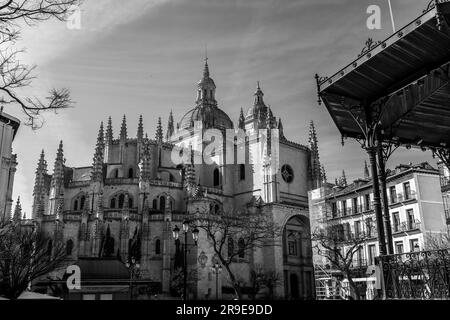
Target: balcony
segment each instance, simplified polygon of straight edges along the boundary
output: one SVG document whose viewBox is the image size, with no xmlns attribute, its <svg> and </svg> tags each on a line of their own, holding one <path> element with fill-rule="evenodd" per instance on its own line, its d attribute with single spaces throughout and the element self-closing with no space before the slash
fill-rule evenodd
<svg viewBox="0 0 450 320">
<path fill-rule="evenodd" d="M 447 224 L 450 225 L 450 209 L 445 209 L 444 212 L 445 212 L 446 220 Z"/>
<path fill-rule="evenodd" d="M 390 197 L 389 200 L 389 205 L 401 204 L 407 201 L 416 200 L 416 192 L 414 191 L 409 192 L 411 193 L 404 193 L 396 194 L 395 197 Z"/>
<path fill-rule="evenodd" d="M 392 231 L 393 233 L 397 233 L 415 230 L 420 229 L 421 222 L 417 220 L 414 220 L 416 221 L 402 222 L 397 225 L 392 225 Z"/>
<path fill-rule="evenodd" d="M 351 268 L 364 268 L 368 266 L 368 261 L 365 259 L 360 258 L 356 258 L 352 261 Z"/>
<path fill-rule="evenodd" d="M 441 176 L 440 178 L 441 188 L 450 187 L 450 177 L 445 176 Z"/>
<path fill-rule="evenodd" d="M 137 178 L 109 178 L 105 179 L 105 185 L 113 185 L 130 184 L 139 184 L 139 179 Z"/>
</svg>

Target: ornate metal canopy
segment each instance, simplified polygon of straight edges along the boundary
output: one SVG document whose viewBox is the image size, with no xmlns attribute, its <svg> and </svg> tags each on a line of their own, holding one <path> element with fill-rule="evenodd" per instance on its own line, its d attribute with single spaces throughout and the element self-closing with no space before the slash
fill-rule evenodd
<svg viewBox="0 0 450 320">
<path fill-rule="evenodd" d="M 323 101 L 341 134 L 345 137 L 364 139 L 367 122 L 367 106 L 370 110 L 372 123 L 378 126 L 378 133 L 382 140 L 407 145 L 413 145 L 430 148 L 434 151 L 440 148 L 448 148 L 450 144 L 450 0 L 436 0 L 422 15 L 385 40 L 375 43 L 369 40 L 358 58 L 330 77 L 323 78 L 316 75 L 319 98 L 319 103 Z"/>
</svg>

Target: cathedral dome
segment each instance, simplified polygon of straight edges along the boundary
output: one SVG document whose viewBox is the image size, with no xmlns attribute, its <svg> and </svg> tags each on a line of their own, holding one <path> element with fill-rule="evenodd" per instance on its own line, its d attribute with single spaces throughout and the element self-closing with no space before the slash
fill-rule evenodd
<svg viewBox="0 0 450 320">
<path fill-rule="evenodd" d="M 204 128 L 231 129 L 233 128 L 233 122 L 225 112 L 216 106 L 212 105 L 200 105 L 189 111 L 183 116 L 179 124 L 179 129 L 188 129 L 193 128 L 195 121 L 201 121 Z"/>
</svg>

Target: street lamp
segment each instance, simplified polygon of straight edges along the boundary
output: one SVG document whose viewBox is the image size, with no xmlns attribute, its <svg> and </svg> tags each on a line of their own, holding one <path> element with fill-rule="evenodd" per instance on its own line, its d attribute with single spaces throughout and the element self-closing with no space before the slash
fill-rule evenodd
<svg viewBox="0 0 450 320">
<path fill-rule="evenodd" d="M 132 295 L 133 289 L 133 281 L 135 277 L 139 274 L 140 265 L 138 261 L 133 257 L 131 259 L 127 261 L 125 265 L 129 269 L 130 273 L 129 290 L 130 300 L 134 299 L 133 298 L 133 293 Z"/>
<path fill-rule="evenodd" d="M 189 228 L 190 221 L 186 220 L 182 222 L 182 227 L 184 234 L 184 262 L 183 271 L 184 275 L 183 294 L 183 299 L 187 301 L 187 239 Z M 198 239 L 199 231 L 195 226 L 194 229 L 191 231 L 195 245 L 197 245 Z M 175 240 L 179 240 L 180 230 L 176 224 L 173 230 L 173 236 Z"/>
<path fill-rule="evenodd" d="M 218 263 L 216 262 L 211 268 L 212 272 L 215 273 L 216 277 L 216 300 L 218 300 L 218 280 L 219 274 L 220 274 L 222 270 L 222 266 Z"/>
</svg>

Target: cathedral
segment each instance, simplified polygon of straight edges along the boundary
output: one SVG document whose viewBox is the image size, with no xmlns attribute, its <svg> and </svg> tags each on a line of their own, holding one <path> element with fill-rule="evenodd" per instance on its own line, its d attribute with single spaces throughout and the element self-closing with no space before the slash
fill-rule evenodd
<svg viewBox="0 0 450 320">
<path fill-rule="evenodd" d="M 165 134 L 159 118 L 155 138 L 151 139 L 144 132 L 143 117 L 139 116 L 137 134 L 130 138 L 125 115 L 116 138 L 110 117 L 104 129 L 103 121 L 99 129 L 92 165 L 84 167 L 71 167 L 66 164 L 62 140 L 58 147 L 52 173 L 48 172 L 44 151 L 39 158 L 34 185 L 32 219 L 39 229 L 55 242 L 61 241 L 65 244 L 69 260 L 115 257 L 125 263 L 131 257 L 139 261 L 139 282 L 147 280 L 159 285 L 161 294 L 169 294 L 181 244 L 185 241 L 183 236 L 176 240 L 172 232 L 175 227 L 181 228 L 186 216 L 200 210 L 209 214 L 252 212 L 267 216 L 283 228 L 281 245 L 242 253 L 233 265 L 238 272 L 244 287 L 250 285 L 250 273 L 257 265 L 280 276 L 275 291 L 276 299 L 311 299 L 314 295 L 314 285 L 307 192 L 323 184 L 324 172 L 320 165 L 315 131 L 312 122 L 308 147 L 291 141 L 284 136 L 282 122 L 265 103 L 263 92 L 258 82 L 253 103 L 245 113 L 242 109 L 236 126 L 215 98 L 216 87 L 206 59 L 202 79 L 198 82 L 195 105 L 176 123 L 171 112 Z M 189 246 L 187 261 L 189 267 L 196 270 L 196 280 L 188 294 L 192 299 L 209 299 L 224 298 L 231 287 L 225 269 L 217 280 L 211 268 L 217 260 L 208 237 L 200 233 L 197 245 L 193 245 L 192 235 L 187 238 Z M 245 132 L 244 153 L 245 162 L 237 163 L 225 160 L 235 158 L 239 148 L 225 148 L 229 137 L 222 142 L 223 147 L 213 151 L 210 162 L 182 164 L 175 161 L 177 150 L 191 149 L 191 156 L 199 153 L 197 147 L 210 140 L 206 136 L 211 129 L 221 133 L 238 131 Z M 257 133 L 261 131 L 276 132 L 277 136 L 269 133 L 263 140 Z M 239 239 L 231 239 L 238 247 Z M 257 158 L 264 161 L 251 161 Z"/>
</svg>

